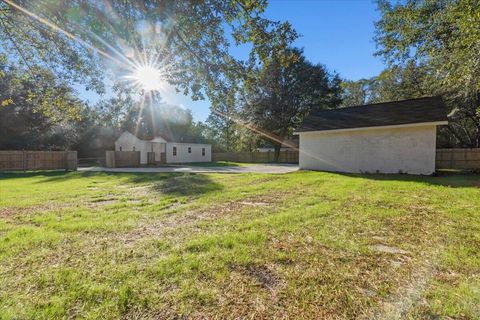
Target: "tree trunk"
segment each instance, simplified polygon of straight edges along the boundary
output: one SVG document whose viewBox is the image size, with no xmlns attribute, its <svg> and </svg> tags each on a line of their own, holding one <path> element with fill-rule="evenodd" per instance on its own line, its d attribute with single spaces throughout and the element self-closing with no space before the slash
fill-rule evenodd
<svg viewBox="0 0 480 320">
<path fill-rule="evenodd" d="M 280 162 L 279 161 L 280 154 L 281 144 L 275 144 L 274 147 L 274 162 L 276 163 Z"/>
</svg>

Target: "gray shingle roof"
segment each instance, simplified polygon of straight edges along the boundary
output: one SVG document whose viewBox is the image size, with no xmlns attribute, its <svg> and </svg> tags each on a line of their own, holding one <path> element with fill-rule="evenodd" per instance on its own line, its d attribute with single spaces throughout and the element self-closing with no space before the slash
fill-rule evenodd
<svg viewBox="0 0 480 320">
<path fill-rule="evenodd" d="M 440 97 L 427 97 L 423 98 L 381 103 L 328 110 L 318 112 L 311 115 L 306 118 L 301 126 L 295 132 L 317 131 L 369 127 L 398 125 L 429 122 L 447 121 L 447 111 L 445 105 Z"/>
</svg>

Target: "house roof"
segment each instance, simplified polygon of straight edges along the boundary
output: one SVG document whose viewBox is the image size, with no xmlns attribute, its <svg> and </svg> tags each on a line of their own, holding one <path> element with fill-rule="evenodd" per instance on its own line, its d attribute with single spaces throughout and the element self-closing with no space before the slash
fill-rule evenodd
<svg viewBox="0 0 480 320">
<path fill-rule="evenodd" d="M 401 125 L 418 123 L 439 122 L 447 121 L 447 111 L 442 99 L 439 97 L 426 97 L 423 98 L 381 103 L 350 107 L 336 109 L 317 112 L 307 117 L 301 126 L 296 132 L 319 131 L 358 128 Z"/>
<path fill-rule="evenodd" d="M 151 142 L 156 142 L 163 143 L 167 142 L 167 140 L 160 136 L 156 136 L 156 137 L 150 140 L 145 140 Z"/>
<path fill-rule="evenodd" d="M 185 139 L 185 140 L 181 137 L 177 139 L 174 138 L 173 135 L 167 135 L 163 136 L 157 135 L 152 139 L 143 139 L 132 133 L 128 131 L 124 131 L 121 135 L 126 134 L 128 134 L 143 142 L 158 143 L 176 143 L 183 144 L 181 143 L 188 144 L 200 144 L 207 145 L 209 144 L 202 143 L 198 143 L 189 139 Z"/>
<path fill-rule="evenodd" d="M 147 142 L 157 142 L 162 143 L 169 142 L 169 141 L 161 136 L 156 136 L 152 139 L 143 139 L 132 133 L 128 131 L 124 131 L 120 136 L 127 134 L 132 136 L 139 140 Z"/>
</svg>

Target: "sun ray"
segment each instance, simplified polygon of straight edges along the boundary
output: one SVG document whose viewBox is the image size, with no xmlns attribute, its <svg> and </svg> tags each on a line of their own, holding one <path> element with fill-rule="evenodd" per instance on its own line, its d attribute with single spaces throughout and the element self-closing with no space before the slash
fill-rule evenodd
<svg viewBox="0 0 480 320">
<path fill-rule="evenodd" d="M 61 28 L 48 20 L 43 18 L 28 10 L 18 5 L 10 0 L 3 0 L 4 2 L 18 10 L 40 22 L 46 25 L 55 31 L 61 33 L 67 37 L 96 52 L 97 52 L 103 56 L 112 60 L 118 63 L 121 63 L 117 59 L 106 52 L 90 44 L 71 33 Z"/>
<path fill-rule="evenodd" d="M 266 131 L 254 125 L 248 123 L 242 120 L 235 117 L 229 116 L 224 113 L 219 111 L 212 108 L 212 112 L 222 117 L 230 119 L 237 124 L 265 138 L 268 140 L 273 141 L 286 146 L 294 150 L 302 153 L 317 160 L 323 161 L 329 164 L 334 165 L 338 167 L 338 164 L 334 164 L 324 159 L 319 158 L 318 156 L 311 153 L 306 150 L 305 149 L 301 150 L 296 146 L 285 141 L 278 136 L 272 133 Z M 345 168 L 339 167 L 341 170 Z"/>
<path fill-rule="evenodd" d="M 137 136 L 138 136 L 140 123 L 143 116 L 145 105 L 145 96 L 143 96 L 140 102 L 139 107 L 139 112 L 137 116 L 137 120 L 135 126 L 134 135 Z"/>
</svg>

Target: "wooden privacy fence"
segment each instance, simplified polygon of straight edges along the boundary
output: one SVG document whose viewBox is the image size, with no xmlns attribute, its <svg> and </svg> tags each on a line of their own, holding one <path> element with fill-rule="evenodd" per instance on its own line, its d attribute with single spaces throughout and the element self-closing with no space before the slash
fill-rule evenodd
<svg viewBox="0 0 480 320">
<path fill-rule="evenodd" d="M 225 153 L 212 153 L 212 161 L 225 161 L 240 162 L 263 163 L 269 163 L 274 162 L 274 152 L 229 152 Z M 298 163 L 298 151 L 281 151 L 278 162 L 283 163 Z"/>
<path fill-rule="evenodd" d="M 77 151 L 0 151 L 0 171 L 16 171 L 39 170 L 47 170 L 62 169 L 75 171 L 77 168 Z"/>
<path fill-rule="evenodd" d="M 436 154 L 436 169 L 480 169 L 480 148 L 469 149 L 459 148 L 455 148 L 453 149 L 437 149 Z M 274 162 L 274 152 L 231 152 L 227 153 L 212 153 L 212 161 L 252 162 L 255 163 L 265 163 Z M 279 162 L 284 163 L 298 163 L 298 151 L 281 151 L 280 154 Z"/>
<path fill-rule="evenodd" d="M 480 169 L 480 148 L 475 148 L 469 149 L 465 148 L 455 148 L 451 149 L 437 149 L 436 156 L 436 169 Z"/>
<path fill-rule="evenodd" d="M 103 157 L 99 157 L 97 158 L 78 158 L 78 167 L 88 167 L 95 166 L 104 167 L 105 165 L 105 158 Z"/>
<path fill-rule="evenodd" d="M 106 167 L 112 168 L 119 167 L 138 167 L 140 164 L 140 151 L 106 151 L 106 158 L 105 156 Z"/>
</svg>

